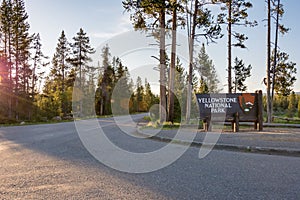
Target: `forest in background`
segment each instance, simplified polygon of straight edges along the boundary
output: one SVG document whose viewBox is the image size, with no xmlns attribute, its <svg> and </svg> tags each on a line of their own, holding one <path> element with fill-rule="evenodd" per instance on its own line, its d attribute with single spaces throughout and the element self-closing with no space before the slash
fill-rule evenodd
<svg viewBox="0 0 300 200">
<path fill-rule="evenodd" d="M 29 34 L 30 26 L 24 0 L 3 0 L 0 9 L 0 37 L 0 123 L 15 123 L 23 121 L 46 121 L 54 118 L 71 119 L 74 115 L 78 116 L 111 115 L 113 107 L 118 111 L 113 114 L 121 114 L 141 112 L 147 112 L 153 105 L 161 103 L 162 95 L 153 94 L 149 83 L 139 77 L 135 81 L 131 77 L 128 70 L 131 66 L 124 66 L 121 59 L 110 54 L 109 45 L 103 48 L 101 54 L 102 61 L 96 66 L 91 65 L 91 55 L 96 53 L 95 49 L 90 45 L 90 40 L 87 34 L 81 27 L 75 36 L 69 41 L 63 30 L 58 37 L 54 55 L 50 57 L 43 54 L 42 49 L 42 43 L 39 33 Z M 223 87 L 218 80 L 213 62 L 205 51 L 205 44 L 202 44 L 200 52 L 195 52 L 195 56 L 189 66 L 184 66 L 176 55 L 169 56 L 164 53 L 160 52 L 160 58 L 164 57 L 159 66 L 165 66 L 166 71 L 173 71 L 172 80 L 173 85 L 166 84 L 164 102 L 173 94 L 173 115 L 171 121 L 180 121 L 189 111 L 192 118 L 198 115 L 195 95 L 188 100 L 188 90 L 198 93 L 219 93 Z M 213 23 L 211 11 L 200 1 L 187 1 L 195 6 L 196 11 L 185 9 L 183 5 L 185 1 L 127 1 L 123 2 L 124 9 L 133 15 L 133 23 L 136 30 L 144 29 L 148 26 L 155 26 L 152 21 L 163 13 L 168 15 L 164 28 L 172 28 L 188 22 L 184 20 L 186 14 L 195 19 L 191 30 L 203 30 L 199 34 L 215 42 L 223 35 L 220 28 L 222 24 L 228 25 L 226 14 L 220 13 L 218 23 Z M 281 52 L 276 53 L 274 48 L 271 65 L 278 66 L 273 80 L 275 93 L 273 99 L 273 115 L 288 117 L 300 117 L 300 95 L 293 92 L 292 87 L 295 80 L 295 63 L 288 61 L 288 54 Z M 230 92 L 243 92 L 247 90 L 245 80 L 251 76 L 251 70 L 256 70 L 250 65 L 246 66 L 242 59 L 235 57 L 233 64 L 229 63 L 230 78 L 227 86 Z M 229 24 L 237 23 L 245 19 L 247 9 L 251 7 L 246 1 L 214 1 L 210 3 L 219 3 L 222 7 L 222 11 L 234 12 L 228 10 L 229 3 L 234 3 L 240 16 L 236 15 L 232 16 Z M 237 41 L 229 46 L 244 48 L 244 41 L 248 38 L 240 33 L 231 34 Z M 278 1 L 273 1 L 275 12 L 282 13 L 281 9 L 275 9 Z M 254 26 L 255 22 L 243 21 L 250 26 Z M 121 94 L 112 99 L 113 92 Z M 267 98 L 265 98 L 265 109 L 267 112 Z M 155 5 L 151 11 L 148 5 Z M 166 79 L 167 83 L 171 82 L 171 78 Z M 176 23 L 172 23 L 175 14 Z M 196 76 L 194 72 L 199 72 L 200 76 Z M 279 26 L 284 33 L 284 26 Z M 169 107 L 166 101 L 163 106 Z M 203 10 L 198 9 L 205 6 Z M 160 17 L 158 22 L 162 22 Z M 270 85 L 270 80 L 266 83 Z"/>
</svg>

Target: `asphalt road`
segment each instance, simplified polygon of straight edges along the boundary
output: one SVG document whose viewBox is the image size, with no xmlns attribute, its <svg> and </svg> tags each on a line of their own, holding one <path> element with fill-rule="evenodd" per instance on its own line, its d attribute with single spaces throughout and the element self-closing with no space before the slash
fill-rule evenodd
<svg viewBox="0 0 300 200">
<path fill-rule="evenodd" d="M 293 157 L 275 156 L 259 154 L 223 151 L 213 151 L 203 159 L 198 158 L 199 148 L 191 147 L 177 161 L 163 169 L 154 172 L 141 174 L 135 174 L 120 172 L 110 168 L 95 159 L 84 147 L 76 131 L 74 123 L 60 123 L 60 124 L 26 126 L 0 128 L 0 199 L 181 199 L 300 199 L 300 157 Z M 98 120 L 101 126 L 111 140 L 120 147 L 129 151 L 142 152 L 152 151 L 164 147 L 165 143 L 150 140 L 131 137 L 123 133 L 115 124 L 112 118 Z"/>
</svg>

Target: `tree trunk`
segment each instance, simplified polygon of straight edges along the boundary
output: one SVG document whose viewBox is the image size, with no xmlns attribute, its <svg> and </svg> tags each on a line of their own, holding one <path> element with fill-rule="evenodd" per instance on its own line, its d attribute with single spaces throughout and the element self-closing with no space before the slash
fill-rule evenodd
<svg viewBox="0 0 300 200">
<path fill-rule="evenodd" d="M 65 84 L 65 57 L 63 54 L 62 63 L 62 97 L 63 95 L 62 102 L 62 110 L 63 116 L 66 116 L 66 99 Z"/>
<path fill-rule="evenodd" d="M 272 106 L 271 96 L 270 92 L 271 88 L 270 76 L 271 64 L 270 60 L 271 56 L 271 4 L 270 0 L 268 0 L 268 14 L 267 21 L 268 19 L 267 36 L 267 122 L 270 123 L 271 123 L 272 117 L 272 112 L 271 114 Z"/>
<path fill-rule="evenodd" d="M 273 72 L 272 70 L 273 75 L 272 80 L 272 90 L 271 97 L 272 101 L 271 112 L 271 117 L 273 114 L 273 105 L 274 97 L 275 83 L 275 79 L 277 63 L 277 55 L 278 43 L 278 39 L 279 23 L 279 14 L 280 4 L 280 0 L 278 0 L 277 8 L 276 21 L 275 39 L 274 55 L 273 68 Z"/>
<path fill-rule="evenodd" d="M 228 93 L 232 93 L 232 68 L 231 64 L 232 56 L 231 50 L 232 44 L 232 21 L 231 23 L 232 17 L 232 2 L 231 0 L 229 1 L 228 10 L 228 69 L 227 67 L 228 75 Z"/>
<path fill-rule="evenodd" d="M 19 78 L 18 80 L 19 74 L 19 44 L 17 38 L 16 40 L 16 51 L 15 60 L 16 58 L 15 65 L 15 116 L 16 120 L 19 120 L 19 113 L 18 109 L 19 103 Z M 15 37 L 18 38 L 18 35 Z"/>
<path fill-rule="evenodd" d="M 165 45 L 165 6 L 162 8 L 161 9 L 159 18 L 160 24 L 160 113 L 160 121 L 162 124 L 165 120 L 166 122 L 166 111 L 167 107 L 166 100 L 166 64 Z"/>
<path fill-rule="evenodd" d="M 83 101 L 84 93 L 83 84 L 85 83 L 82 83 L 82 66 L 83 68 L 81 58 L 82 58 L 82 54 L 81 43 L 79 45 L 79 59 L 78 57 L 79 65 L 79 85 L 80 89 L 82 92 L 82 97 L 80 99 L 80 116 L 82 116 L 83 112 Z"/>
<path fill-rule="evenodd" d="M 168 121 L 172 122 L 173 124 L 174 120 L 174 91 L 175 73 L 176 55 L 176 47 L 177 29 L 177 25 L 176 21 L 177 17 L 177 8 L 178 7 L 174 6 L 172 24 L 172 43 L 171 62 L 169 74 L 169 99 L 168 97 L 169 112 Z M 177 3 L 177 1 L 174 2 Z"/>
<path fill-rule="evenodd" d="M 9 27 L 8 36 L 7 36 L 9 40 L 5 42 L 5 50 L 7 56 L 8 54 L 8 58 L 9 74 L 9 82 L 8 89 L 11 94 L 13 94 L 13 87 L 12 66 L 12 59 L 11 42 L 11 31 Z M 12 95 L 9 95 L 8 110 L 8 117 L 10 118 L 14 117 L 12 115 L 12 105 L 13 100 Z M 8 44 L 6 43 L 8 42 Z M 6 46 L 8 45 L 8 47 Z"/>
<path fill-rule="evenodd" d="M 192 87 L 193 69 L 193 62 L 194 56 L 193 58 L 194 48 L 194 44 L 196 28 L 196 22 L 198 11 L 198 5 L 199 1 L 197 0 L 195 2 L 193 17 L 193 21 L 191 25 L 191 32 L 189 35 L 189 68 L 188 83 L 187 96 L 186 115 L 186 123 L 188 124 L 190 121 L 191 109 L 192 91 Z"/>
<path fill-rule="evenodd" d="M 32 99 L 34 100 L 35 95 L 35 91 L 36 83 L 35 78 L 37 63 L 36 58 L 34 58 L 34 62 L 32 72 L 32 85 L 31 86 L 32 90 L 31 88 L 32 94 Z"/>
<path fill-rule="evenodd" d="M 99 109 L 100 107 L 99 114 L 101 117 L 103 114 L 103 98 L 102 95 L 100 98 Z"/>
</svg>

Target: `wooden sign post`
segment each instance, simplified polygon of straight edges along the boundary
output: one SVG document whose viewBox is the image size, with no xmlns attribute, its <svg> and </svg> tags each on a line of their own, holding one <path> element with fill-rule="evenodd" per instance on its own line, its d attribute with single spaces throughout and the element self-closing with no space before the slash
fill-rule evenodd
<svg viewBox="0 0 300 200">
<path fill-rule="evenodd" d="M 239 122 L 254 122 L 254 127 L 256 130 L 263 131 L 263 114 L 262 91 L 258 91 L 254 93 L 250 93 L 220 94 L 196 94 L 198 104 L 200 112 L 200 120 L 203 120 L 204 125 L 204 129 L 207 131 L 211 130 L 211 124 L 213 121 L 230 122 L 232 123 L 232 128 L 234 132 L 239 132 Z"/>
</svg>

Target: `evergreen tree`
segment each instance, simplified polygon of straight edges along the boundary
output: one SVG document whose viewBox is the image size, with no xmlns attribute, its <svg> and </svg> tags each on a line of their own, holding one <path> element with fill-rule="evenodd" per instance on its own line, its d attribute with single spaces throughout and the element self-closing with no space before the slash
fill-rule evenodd
<svg viewBox="0 0 300 200">
<path fill-rule="evenodd" d="M 297 115 L 299 119 L 300 117 L 300 98 L 298 101 L 298 112 Z"/>
<path fill-rule="evenodd" d="M 201 76 L 200 80 L 200 84 L 199 88 L 197 92 L 201 94 L 205 94 L 209 93 L 209 90 L 206 82 L 205 82 L 203 77 Z"/>
<path fill-rule="evenodd" d="M 111 114 L 111 96 L 113 91 L 115 80 L 115 71 L 110 61 L 111 53 L 110 55 L 110 50 L 108 46 L 104 46 L 102 50 L 102 60 L 101 73 L 98 80 L 98 87 L 96 93 L 96 113 L 100 115 L 107 115 Z"/>
<path fill-rule="evenodd" d="M 29 35 L 29 29 L 30 27 L 27 21 L 28 16 L 25 10 L 25 5 L 23 0 L 13 0 L 13 12 L 12 21 L 13 19 L 12 30 L 13 31 L 12 40 L 13 51 L 14 61 L 13 59 L 15 70 L 15 84 L 16 82 L 15 90 L 17 94 L 21 92 L 22 93 L 28 93 L 29 89 L 29 84 L 28 82 L 31 78 L 32 72 L 29 68 L 28 62 L 30 57 L 30 46 L 32 39 Z"/>
<path fill-rule="evenodd" d="M 185 95 L 187 91 L 186 90 L 186 80 L 187 78 L 185 72 L 184 74 L 184 69 L 181 62 L 179 58 L 177 58 L 176 66 L 175 79 L 174 92 L 175 96 L 174 107 L 174 121 L 178 121 L 180 122 L 182 117 L 185 115 L 186 105 L 186 95 Z"/>
<path fill-rule="evenodd" d="M 154 37 L 159 38 L 159 44 L 160 78 L 160 121 L 162 122 L 166 119 L 166 115 L 165 109 L 167 109 L 166 94 L 166 51 L 165 52 L 166 46 L 165 42 L 166 32 L 166 14 L 168 14 L 168 8 L 170 8 L 170 1 L 160 0 L 159 1 L 155 0 L 145 0 L 139 1 L 126 0 L 122 1 L 125 11 L 132 13 L 130 17 L 133 22 L 134 28 L 137 29 L 144 30 L 148 28 L 151 30 L 154 28 L 159 28 L 159 33 L 156 32 L 158 31 L 154 31 Z"/>
<path fill-rule="evenodd" d="M 252 8 L 252 4 L 250 1 L 242 0 L 220 0 L 224 4 L 221 6 L 221 10 L 227 11 L 225 13 L 221 13 L 218 18 L 219 18 L 219 23 L 222 23 L 227 25 L 228 40 L 228 68 L 227 66 L 228 74 L 228 92 L 231 93 L 233 88 L 232 85 L 232 72 L 231 74 L 232 66 L 232 46 L 236 47 L 245 48 L 246 48 L 245 44 L 244 43 L 248 38 L 245 34 L 237 32 L 236 32 L 232 30 L 233 26 L 248 26 L 252 27 L 257 25 L 257 22 L 255 21 L 252 22 L 248 20 L 248 16 L 247 9 Z M 233 43 L 232 39 L 233 37 L 236 41 L 237 42 Z"/>
<path fill-rule="evenodd" d="M 235 64 L 233 68 L 234 74 L 233 87 L 234 85 L 234 92 L 235 94 L 238 90 L 239 91 L 243 92 L 247 90 L 247 87 L 244 82 L 245 82 L 246 79 L 251 76 L 251 71 L 252 67 L 253 66 L 249 65 L 246 67 L 242 60 L 240 60 L 236 57 L 234 62 Z"/>
<path fill-rule="evenodd" d="M 278 40 L 279 32 L 283 35 L 289 31 L 289 29 L 283 26 L 285 25 L 281 24 L 280 23 L 281 19 L 285 11 L 284 12 L 283 6 L 280 2 L 280 0 L 269 0 L 267 1 L 268 7 L 268 15 L 267 22 L 268 20 L 267 31 L 267 76 L 265 79 L 265 83 L 267 87 L 267 116 L 268 122 L 271 122 L 272 120 L 273 111 L 274 107 L 273 102 L 274 98 L 275 86 L 276 79 L 275 81 L 275 76 L 272 76 L 272 74 L 276 74 L 276 71 L 278 67 L 277 65 L 278 45 Z M 271 22 L 272 22 L 272 18 L 276 20 L 275 25 L 275 31 L 274 52 L 273 56 L 274 54 L 273 65 L 271 62 L 272 56 L 271 47 L 272 43 L 271 38 L 271 31 L 272 27 Z"/>
<path fill-rule="evenodd" d="M 283 52 L 278 52 L 277 55 L 277 68 L 275 74 L 274 81 L 275 79 L 274 89 L 276 93 L 280 95 L 287 96 L 291 93 L 292 89 L 293 86 L 296 80 L 296 76 L 295 76 L 297 72 L 296 63 L 289 61 L 289 56 L 287 53 Z M 270 78 L 274 77 L 273 71 L 272 69 L 271 72 Z M 271 61 L 274 61 L 274 53 L 273 51 L 273 56 L 271 57 Z"/>
<path fill-rule="evenodd" d="M 12 59 L 12 20 L 13 10 L 12 12 L 13 7 L 12 3 L 13 2 L 4 0 L 1 5 L 0 10 L 0 20 L 1 44 L 1 53 L 2 53 L 1 57 L 4 62 L 3 63 L 3 68 L 6 68 L 6 71 L 8 71 L 9 81 L 12 87 L 13 81 L 12 76 L 13 78 Z M 12 91 L 12 88 L 9 89 Z"/>
<path fill-rule="evenodd" d="M 128 72 L 127 68 L 124 67 L 120 59 L 120 58 L 113 57 L 113 61 L 112 64 L 114 68 L 115 74 L 115 82 L 118 82 L 122 77 L 126 76 L 126 72 Z"/>
<path fill-rule="evenodd" d="M 160 103 L 159 102 L 159 98 L 153 94 L 150 84 L 145 79 L 145 84 L 143 84 L 141 77 L 138 76 L 137 79 L 135 89 L 131 96 L 130 103 L 130 111 L 133 112 L 145 112 L 149 111 L 152 106 L 152 105 Z"/>
<path fill-rule="evenodd" d="M 145 91 L 144 100 L 147 106 L 147 110 L 148 112 L 150 108 L 156 103 L 157 103 L 157 100 L 151 89 L 150 83 L 149 83 L 146 78 L 145 83 L 145 87 L 144 85 Z"/>
<path fill-rule="evenodd" d="M 3 0 L 0 9 L 0 48 L 1 64 L 4 69 L 0 74 L 2 80 L 1 89 L 6 95 L 1 97 L 6 99 L 4 100 L 6 109 L 2 114 L 9 118 L 14 118 L 17 120 L 30 120 L 34 115 L 38 115 L 35 103 L 37 104 L 40 102 L 35 102 L 38 89 L 38 79 L 41 79 L 42 71 L 41 67 L 48 63 L 42 61 L 46 57 L 42 54 L 39 34 L 30 35 L 29 30 L 30 26 L 28 22 L 28 16 L 25 9 L 25 0 Z M 41 99 L 41 95 L 37 98 Z M 2 75 L 4 71 L 5 76 Z"/>
<path fill-rule="evenodd" d="M 95 105 L 94 107 L 95 100 L 94 100 L 96 88 L 94 73 L 89 73 L 87 76 L 87 80 L 84 89 L 83 106 L 83 112 L 84 116 L 94 116 L 96 115 L 95 110 Z"/>
<path fill-rule="evenodd" d="M 200 85 L 207 87 L 207 91 L 205 90 L 206 92 L 211 93 L 217 93 L 221 90 L 218 87 L 220 82 L 218 79 L 217 73 L 216 72 L 215 67 L 212 60 L 208 58 L 210 57 L 209 56 L 206 52 L 205 46 L 204 43 L 203 43 L 197 58 L 196 61 L 196 67 L 198 70 L 201 76 Z M 202 80 L 202 84 L 201 82 Z"/>
<path fill-rule="evenodd" d="M 11 50 L 11 46 L 12 38 L 11 40 L 12 34 L 12 20 L 11 20 L 13 12 L 12 11 L 12 2 L 10 1 L 2 1 L 2 3 L 0 9 L 0 22 L 1 42 L 1 56 L 3 63 L 2 69 L 4 69 L 9 72 L 8 76 L 11 83 L 12 83 L 12 69 L 11 62 L 7 62 L 12 60 L 11 55 L 12 57 Z"/>
<path fill-rule="evenodd" d="M 276 21 L 275 33 L 274 52 L 274 57 L 271 70 L 271 73 L 276 74 L 277 62 L 278 41 L 278 38 L 280 32 L 283 35 L 289 32 L 289 28 L 287 28 L 282 24 L 280 24 L 280 22 L 285 12 L 283 6 L 283 4 L 281 4 L 280 0 L 273 0 L 271 1 L 272 3 L 274 8 L 272 9 L 271 10 L 271 14 Z M 273 75 L 272 80 L 272 92 L 271 96 L 272 100 L 273 100 L 275 88 L 275 78 Z"/>
<path fill-rule="evenodd" d="M 278 96 L 280 100 L 280 104 L 278 105 L 283 109 L 281 110 L 286 111 L 288 108 L 289 100 L 288 102 L 288 97 L 286 96 L 278 95 Z"/>
<path fill-rule="evenodd" d="M 10 98 L 9 93 L 10 95 L 9 84 L 9 70 L 7 67 L 7 61 L 5 56 L 1 53 L 0 56 L 0 97 L 1 95 L 0 102 L 0 119 L 6 118 L 10 118 L 9 113 L 9 106 L 8 108 Z"/>
<path fill-rule="evenodd" d="M 41 120 L 42 118 L 41 112 L 38 106 L 38 102 L 36 102 L 42 98 L 39 94 L 41 91 L 42 79 L 44 79 L 45 69 L 44 69 L 48 64 L 49 66 L 49 62 L 47 62 L 48 57 L 43 54 L 42 50 L 42 46 L 40 36 L 39 34 L 35 34 L 33 35 L 32 52 L 31 51 L 32 60 L 31 64 L 32 70 L 32 77 L 30 89 L 30 96 L 33 101 L 34 101 L 33 112 L 33 116 L 35 120 Z"/>
<path fill-rule="evenodd" d="M 113 94 L 112 99 L 113 105 L 112 103 L 113 114 L 128 114 L 129 110 L 129 107 L 130 97 L 132 93 L 129 83 L 130 76 L 127 67 L 124 67 L 120 59 L 114 57 L 113 60 L 113 65 L 115 69 L 115 76 Z"/>
<path fill-rule="evenodd" d="M 185 23 L 187 28 L 187 33 L 189 41 L 189 63 L 187 91 L 186 116 L 186 121 L 188 124 L 190 120 L 192 101 L 193 97 L 192 96 L 193 84 L 194 62 L 194 50 L 195 40 L 200 36 L 205 37 L 208 42 L 212 42 L 221 37 L 222 38 L 220 25 L 214 21 L 214 17 L 211 11 L 207 8 L 208 4 L 216 3 L 213 1 L 208 1 L 191 0 L 187 1 L 184 1 L 184 7 L 186 8 L 184 12 L 187 19 Z"/>
<path fill-rule="evenodd" d="M 144 88 L 142 82 L 141 77 L 138 76 L 137 78 L 136 85 L 136 111 L 139 112 L 144 111 L 144 107 L 143 103 L 144 97 Z"/>
<path fill-rule="evenodd" d="M 43 93 L 39 98 L 38 105 L 42 112 L 42 115 L 48 117 L 46 118 L 51 119 L 56 116 L 60 116 L 62 112 L 61 107 L 62 109 L 61 102 L 61 92 L 59 89 L 59 82 L 54 79 L 52 78 L 54 77 L 46 77 L 45 84 L 44 83 Z"/>
<path fill-rule="evenodd" d="M 296 112 L 296 107 L 297 105 L 295 92 L 292 92 L 289 97 L 288 113 L 288 117 L 294 117 L 295 113 L 296 113 L 295 110 Z"/>
<path fill-rule="evenodd" d="M 14 88 L 15 100 L 14 104 L 15 112 L 15 119 L 27 119 L 31 117 L 31 111 L 30 107 L 32 106 L 32 100 L 29 99 L 30 81 L 32 78 L 32 70 L 29 63 L 30 57 L 30 47 L 32 38 L 29 34 L 29 29 L 28 16 L 25 10 L 25 4 L 23 0 L 12 0 L 12 12 L 10 22 L 11 27 L 10 44 L 11 63 L 14 70 Z"/>
<path fill-rule="evenodd" d="M 75 68 L 79 75 L 79 85 L 85 84 L 84 83 L 84 74 L 90 70 L 89 62 L 93 61 L 92 60 L 90 56 L 90 54 L 94 54 L 95 50 L 90 46 L 90 40 L 86 33 L 84 32 L 82 28 L 81 27 L 78 33 L 77 33 L 75 37 L 73 37 L 73 43 L 71 43 L 72 51 L 72 57 L 69 59 L 69 63 Z"/>
<path fill-rule="evenodd" d="M 58 94 L 60 98 L 59 99 L 61 107 L 60 109 L 62 113 L 60 113 L 64 116 L 67 116 L 65 115 L 71 111 L 67 110 L 67 106 L 68 102 L 67 103 L 66 86 L 66 76 L 68 76 L 68 74 L 70 67 L 68 63 L 66 62 L 69 60 L 70 52 L 70 47 L 68 42 L 64 31 L 62 31 L 57 44 L 56 51 L 52 59 L 52 64 L 53 64 L 50 75 L 52 78 L 56 83 L 55 88 L 57 86 L 56 91 L 60 93 Z"/>
<path fill-rule="evenodd" d="M 2 92 L 4 92 L 8 94 L 13 94 L 14 83 L 13 79 L 12 50 L 12 20 L 13 10 L 12 12 L 13 7 L 12 3 L 13 2 L 4 0 L 1 5 L 0 10 L 0 28 L 1 36 L 0 34 L 1 40 L 1 57 L 2 65 L 1 63 L 2 68 L 2 73 L 1 77 L 2 81 Z M 4 107 L 7 107 L 7 112 L 1 112 L 2 114 L 11 119 L 13 116 L 13 95 L 3 95 L 2 98 L 3 103 Z M 8 77 L 7 78 L 6 84 L 4 84 L 6 78 L 4 77 Z M 8 72 L 8 74 L 7 75 L 3 73 L 4 72 Z"/>
<path fill-rule="evenodd" d="M 34 96 L 38 91 L 39 93 L 39 88 L 37 88 L 37 82 L 39 78 L 41 79 L 45 72 L 41 69 L 45 67 L 49 64 L 49 62 L 45 62 L 46 59 L 48 59 L 48 57 L 44 55 L 41 48 L 42 46 L 40 36 L 41 35 L 37 34 L 33 36 L 33 47 L 32 47 L 34 52 L 33 53 L 33 67 L 32 71 L 33 75 L 31 87 L 32 95 L 32 96 L 34 100 Z"/>
<path fill-rule="evenodd" d="M 89 62 L 93 61 L 89 55 L 95 53 L 95 50 L 90 46 L 90 42 L 89 38 L 82 28 L 81 27 L 78 33 L 77 33 L 75 37 L 73 37 L 73 43 L 71 43 L 72 50 L 72 54 L 70 59 L 68 60 L 70 64 L 74 67 L 77 73 L 77 85 L 78 89 L 82 91 L 82 93 L 79 97 L 78 108 L 77 112 L 80 117 L 83 113 L 83 98 L 85 94 L 84 93 L 89 91 L 87 90 L 83 90 L 88 88 L 89 87 L 85 88 L 86 81 L 89 73 L 91 73 L 94 71 L 93 67 L 89 66 Z"/>
</svg>

